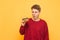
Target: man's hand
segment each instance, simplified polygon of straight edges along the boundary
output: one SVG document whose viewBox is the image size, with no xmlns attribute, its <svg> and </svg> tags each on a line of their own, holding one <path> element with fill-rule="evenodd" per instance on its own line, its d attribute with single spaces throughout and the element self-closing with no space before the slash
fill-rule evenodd
<svg viewBox="0 0 60 40">
<path fill-rule="evenodd" d="M 24 26 L 25 26 L 25 25 L 28 20 L 28 18 L 23 18 L 22 21 L 21 25 Z"/>
</svg>

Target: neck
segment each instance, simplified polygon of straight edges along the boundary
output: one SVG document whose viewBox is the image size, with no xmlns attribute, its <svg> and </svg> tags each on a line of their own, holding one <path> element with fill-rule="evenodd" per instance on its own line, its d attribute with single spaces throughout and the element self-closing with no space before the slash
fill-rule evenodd
<svg viewBox="0 0 60 40">
<path fill-rule="evenodd" d="M 37 21 L 41 20 L 38 18 L 32 18 L 32 20 Z"/>
</svg>

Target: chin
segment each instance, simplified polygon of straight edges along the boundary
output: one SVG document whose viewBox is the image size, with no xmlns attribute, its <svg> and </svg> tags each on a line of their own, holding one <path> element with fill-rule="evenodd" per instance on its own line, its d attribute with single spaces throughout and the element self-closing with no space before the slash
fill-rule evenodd
<svg viewBox="0 0 60 40">
<path fill-rule="evenodd" d="M 32 18 L 36 19 L 38 18 L 34 17 Z"/>
</svg>

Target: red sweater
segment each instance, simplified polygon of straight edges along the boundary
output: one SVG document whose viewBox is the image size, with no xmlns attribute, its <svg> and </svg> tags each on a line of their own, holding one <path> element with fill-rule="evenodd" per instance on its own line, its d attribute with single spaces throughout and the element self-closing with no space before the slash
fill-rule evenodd
<svg viewBox="0 0 60 40">
<path fill-rule="evenodd" d="M 24 33 L 24 40 L 49 40 L 48 29 L 47 23 L 43 20 L 42 19 L 39 21 L 33 21 L 31 17 L 28 22 L 27 22 L 23 28 L 22 24 L 19 31 L 22 36 Z"/>
</svg>

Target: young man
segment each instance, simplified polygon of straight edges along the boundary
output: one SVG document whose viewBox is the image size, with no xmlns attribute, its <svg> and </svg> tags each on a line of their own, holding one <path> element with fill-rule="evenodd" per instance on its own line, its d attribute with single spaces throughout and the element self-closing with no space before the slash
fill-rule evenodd
<svg viewBox="0 0 60 40">
<path fill-rule="evenodd" d="M 32 13 L 32 18 L 26 19 L 28 18 L 23 19 L 22 22 L 21 26 L 19 31 L 21 35 L 24 35 L 24 40 L 49 40 L 48 29 L 47 23 L 42 19 L 39 18 L 39 15 L 41 11 L 41 9 L 39 5 L 34 5 L 31 7 Z"/>
</svg>

